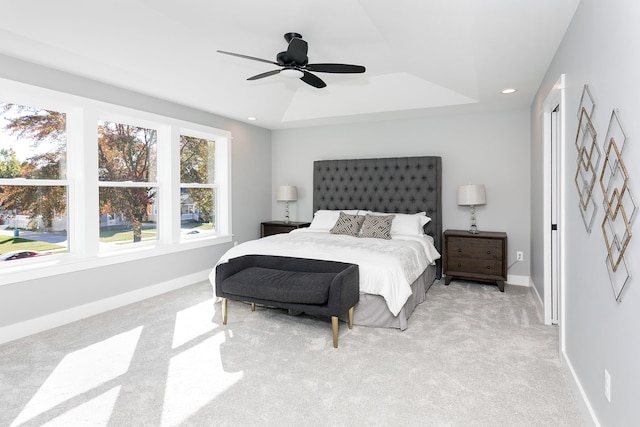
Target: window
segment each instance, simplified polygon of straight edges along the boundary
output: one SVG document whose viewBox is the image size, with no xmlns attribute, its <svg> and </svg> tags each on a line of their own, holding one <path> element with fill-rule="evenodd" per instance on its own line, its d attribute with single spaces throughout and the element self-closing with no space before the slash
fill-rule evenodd
<svg viewBox="0 0 640 427">
<path fill-rule="evenodd" d="M 156 152 L 157 142 L 157 130 L 115 122 L 98 121 L 98 152 L 100 243 L 101 248 L 111 247 L 123 244 L 158 240 L 158 212 L 154 207 L 158 198 L 158 188 L 156 184 L 157 156 Z"/>
<path fill-rule="evenodd" d="M 4 80 L 0 81 L 0 152 L 0 243 L 0 273 L 3 283 L 19 281 L 207 246 L 231 242 L 230 169 L 230 133 L 207 126 Z"/>
<path fill-rule="evenodd" d="M 216 198 L 215 165 L 215 142 L 211 139 L 190 136 L 182 134 L 180 138 L 180 219 L 181 237 L 185 237 L 199 234 L 216 232 L 216 221 L 215 214 Z"/>
<path fill-rule="evenodd" d="M 0 243 L 2 259 L 9 260 L 28 258 L 42 254 L 64 253 L 68 251 L 67 237 L 68 223 L 67 215 L 68 185 L 66 178 L 66 113 L 7 102 L 0 102 Z"/>
</svg>

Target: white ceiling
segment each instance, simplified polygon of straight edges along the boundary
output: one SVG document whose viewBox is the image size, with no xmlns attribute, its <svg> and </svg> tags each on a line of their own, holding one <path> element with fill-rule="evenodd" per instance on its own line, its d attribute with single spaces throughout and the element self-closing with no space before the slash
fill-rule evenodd
<svg viewBox="0 0 640 427">
<path fill-rule="evenodd" d="M 0 53 L 8 55 L 246 122 L 251 115 L 258 120 L 252 123 L 272 130 L 322 124 L 413 117 L 448 111 L 470 111 L 528 108 L 580 0 L 306 0 L 180 0 L 111 0 L 103 3 L 84 0 L 59 0 L 46 2 L 2 1 L 0 20 Z M 287 49 L 284 33 L 298 31 L 309 44 L 309 63 L 336 62 L 366 66 L 365 74 L 314 73 L 328 84 L 321 90 L 280 74 L 255 81 L 246 81 L 249 76 L 276 69 L 275 65 L 219 54 L 219 49 L 275 61 L 276 54 Z M 517 93 L 505 96 L 499 92 L 506 87 L 519 88 Z"/>
</svg>

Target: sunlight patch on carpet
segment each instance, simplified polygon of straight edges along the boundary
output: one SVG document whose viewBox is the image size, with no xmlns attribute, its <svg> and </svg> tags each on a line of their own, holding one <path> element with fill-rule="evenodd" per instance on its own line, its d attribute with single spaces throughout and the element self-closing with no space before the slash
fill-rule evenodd
<svg viewBox="0 0 640 427">
<path fill-rule="evenodd" d="M 83 394 L 97 389 L 106 383 L 127 372 L 140 337 L 143 327 L 141 326 L 68 354 L 64 357 L 14 421 L 11 426 L 17 426 L 40 415 L 50 411 L 55 411 L 55 408 L 72 399 L 83 399 Z M 104 411 L 104 416 L 109 419 L 114 404 L 109 405 L 100 405 L 94 411 Z M 97 413 L 93 412 L 93 418 L 100 418 Z"/>
<path fill-rule="evenodd" d="M 225 336 L 223 331 L 189 349 L 178 354 L 171 359 L 167 376 L 167 380 L 163 405 L 161 423 L 161 427 L 178 426 L 236 383 L 243 378 L 243 371 L 231 373 L 225 372 L 221 356 L 221 345 L 225 343 Z"/>
<path fill-rule="evenodd" d="M 195 338 L 196 338 L 221 326 L 211 321 L 211 309 L 213 305 L 212 300 L 208 300 L 201 303 L 177 312 L 174 330 L 172 349 L 175 349 Z"/>
</svg>

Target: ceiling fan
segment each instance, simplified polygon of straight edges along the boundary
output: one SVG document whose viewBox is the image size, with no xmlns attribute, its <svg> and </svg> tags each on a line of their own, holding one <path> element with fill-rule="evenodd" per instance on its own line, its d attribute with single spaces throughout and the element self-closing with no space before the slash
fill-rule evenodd
<svg viewBox="0 0 640 427">
<path fill-rule="evenodd" d="M 236 53 L 219 50 L 217 52 L 238 57 L 272 64 L 282 68 L 270 71 L 250 77 L 246 80 L 255 80 L 275 75 L 280 73 L 292 77 L 298 77 L 304 82 L 316 88 L 323 88 L 327 84 L 322 80 L 310 72 L 339 73 L 365 73 L 365 66 L 334 63 L 323 63 L 309 64 L 307 55 L 308 49 L 308 43 L 304 41 L 299 33 L 292 32 L 284 34 L 284 37 L 288 44 L 287 50 L 277 54 L 276 61 L 272 61 Z"/>
</svg>

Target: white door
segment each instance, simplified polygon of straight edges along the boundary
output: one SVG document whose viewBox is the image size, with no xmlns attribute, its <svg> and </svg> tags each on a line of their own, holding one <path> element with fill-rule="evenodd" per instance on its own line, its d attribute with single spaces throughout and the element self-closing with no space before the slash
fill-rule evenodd
<svg viewBox="0 0 640 427">
<path fill-rule="evenodd" d="M 565 107 L 564 92 L 564 75 L 562 75 L 544 101 L 543 114 L 544 118 L 543 122 L 544 156 L 543 214 L 544 252 L 543 256 L 544 284 L 544 314 L 545 324 L 561 325 L 560 335 L 561 345 L 563 340 L 562 321 L 562 261 L 563 256 L 562 247 L 562 214 L 563 210 L 561 191 L 565 177 L 562 169 L 564 152 L 564 131 L 565 127 L 564 112 Z"/>
<path fill-rule="evenodd" d="M 558 122 L 560 110 L 560 105 L 556 105 L 550 114 L 551 128 L 551 135 L 549 136 L 551 164 L 550 171 L 550 180 L 551 186 L 550 191 L 551 221 L 551 227 L 548 231 L 551 235 L 551 250 L 549 256 L 551 257 L 550 264 L 550 276 L 548 279 L 550 283 L 550 294 L 547 303 L 550 304 L 550 323 L 558 325 L 559 289 L 559 259 L 560 255 L 559 251 L 558 232 L 558 211 L 559 207 L 558 186 L 559 145 L 560 135 L 559 136 L 560 128 Z"/>
</svg>

